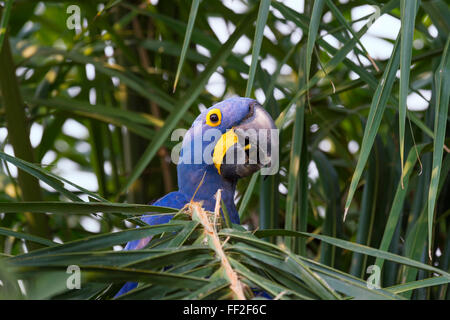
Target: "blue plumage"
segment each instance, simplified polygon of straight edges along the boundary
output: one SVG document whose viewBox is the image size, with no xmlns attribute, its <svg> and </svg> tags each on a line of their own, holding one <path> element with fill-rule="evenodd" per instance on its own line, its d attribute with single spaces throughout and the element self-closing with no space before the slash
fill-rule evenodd
<svg viewBox="0 0 450 320">
<path fill-rule="evenodd" d="M 239 216 L 234 201 L 235 190 L 237 181 L 243 175 L 230 175 L 226 177 L 220 175 L 212 160 L 214 149 L 207 146 L 214 142 L 218 142 L 207 138 L 208 129 L 218 129 L 223 134 L 244 122 L 248 125 L 253 121 L 258 124 L 256 117 L 255 106 L 263 110 L 255 100 L 247 98 L 237 98 L 226 99 L 202 112 L 196 119 L 184 137 L 180 157 L 180 161 L 177 166 L 178 182 L 179 190 L 168 194 L 151 205 L 169 207 L 180 209 L 191 200 L 203 202 L 203 206 L 206 210 L 213 211 L 215 204 L 214 196 L 218 189 L 222 189 L 222 197 L 230 217 L 231 222 L 236 224 L 240 223 Z M 173 216 L 145 216 L 141 219 L 149 225 L 166 224 Z M 144 248 L 149 243 L 150 237 L 129 242 L 124 250 L 132 250 Z M 211 110 L 217 111 L 216 113 L 222 115 L 217 125 L 212 125 L 208 118 Z M 138 283 L 127 282 L 116 296 L 121 295 L 135 288 Z M 258 116 L 262 115 L 270 120 L 270 125 L 274 127 L 272 119 L 263 111 L 259 111 Z M 199 155 L 202 160 L 194 165 L 194 160 L 198 160 Z M 204 154 L 204 160 L 199 153 Z"/>
</svg>

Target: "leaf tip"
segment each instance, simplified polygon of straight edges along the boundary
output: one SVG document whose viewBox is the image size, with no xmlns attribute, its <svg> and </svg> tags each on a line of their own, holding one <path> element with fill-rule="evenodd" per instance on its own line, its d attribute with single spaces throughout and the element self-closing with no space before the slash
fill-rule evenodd
<svg viewBox="0 0 450 320">
<path fill-rule="evenodd" d="M 174 82 L 173 87 L 172 93 L 175 93 L 178 81 L 178 77 L 177 77 Z"/>
</svg>

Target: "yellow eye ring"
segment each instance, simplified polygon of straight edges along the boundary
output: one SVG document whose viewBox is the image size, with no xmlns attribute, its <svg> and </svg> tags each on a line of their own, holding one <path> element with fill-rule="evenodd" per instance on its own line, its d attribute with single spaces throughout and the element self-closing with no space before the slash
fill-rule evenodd
<svg viewBox="0 0 450 320">
<path fill-rule="evenodd" d="M 220 110 L 216 108 L 209 111 L 206 116 L 206 124 L 212 127 L 215 127 L 221 124 L 222 115 Z"/>
</svg>

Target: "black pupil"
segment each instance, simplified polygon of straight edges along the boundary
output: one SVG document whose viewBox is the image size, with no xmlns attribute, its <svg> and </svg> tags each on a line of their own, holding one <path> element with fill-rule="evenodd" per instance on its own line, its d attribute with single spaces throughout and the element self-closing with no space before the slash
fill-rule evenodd
<svg viewBox="0 0 450 320">
<path fill-rule="evenodd" d="M 210 117 L 211 122 L 217 122 L 219 119 L 217 115 L 218 114 L 211 114 Z"/>
</svg>

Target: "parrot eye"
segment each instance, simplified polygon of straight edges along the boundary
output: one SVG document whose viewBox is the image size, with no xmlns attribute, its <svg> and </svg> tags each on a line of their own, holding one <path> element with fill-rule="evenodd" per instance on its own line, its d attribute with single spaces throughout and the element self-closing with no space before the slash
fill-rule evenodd
<svg viewBox="0 0 450 320">
<path fill-rule="evenodd" d="M 218 121 L 218 117 L 217 114 L 211 114 L 210 117 L 210 121 L 214 123 Z"/>
<path fill-rule="evenodd" d="M 218 109 L 213 109 L 209 111 L 206 117 L 206 124 L 213 127 L 220 125 L 222 116 L 220 110 Z"/>
</svg>

